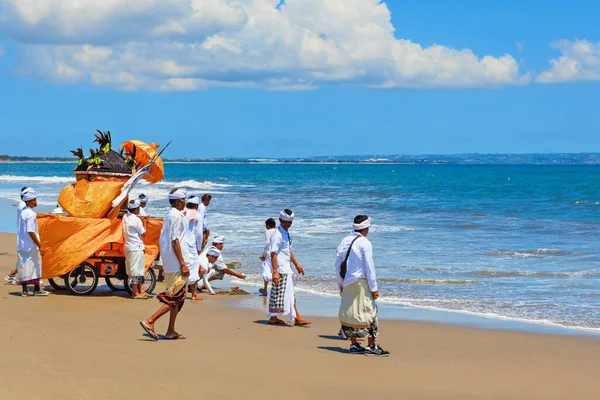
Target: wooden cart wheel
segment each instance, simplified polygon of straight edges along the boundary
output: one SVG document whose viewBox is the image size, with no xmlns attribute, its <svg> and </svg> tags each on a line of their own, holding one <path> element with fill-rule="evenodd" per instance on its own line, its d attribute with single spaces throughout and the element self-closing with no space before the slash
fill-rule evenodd
<svg viewBox="0 0 600 400">
<path fill-rule="evenodd" d="M 105 280 L 107 285 L 111 290 L 116 291 L 122 291 L 126 290 L 125 284 L 125 280 L 122 278 L 115 276 L 111 277 L 106 277 Z"/>
<path fill-rule="evenodd" d="M 66 289 L 66 287 L 65 282 L 63 277 L 54 277 L 56 278 L 51 278 L 48 280 L 51 286 L 57 291 L 67 290 Z"/>
<path fill-rule="evenodd" d="M 150 266 L 145 272 L 142 283 L 142 290 L 148 293 L 152 293 L 155 288 L 157 280 L 154 270 Z M 129 279 L 125 289 L 131 296 L 132 292 L 130 285 Z"/>
<path fill-rule="evenodd" d="M 89 295 L 94 291 L 98 284 L 98 276 L 93 266 L 86 262 L 84 262 L 75 268 L 65 276 L 66 289 L 72 294 L 77 295 Z"/>
</svg>

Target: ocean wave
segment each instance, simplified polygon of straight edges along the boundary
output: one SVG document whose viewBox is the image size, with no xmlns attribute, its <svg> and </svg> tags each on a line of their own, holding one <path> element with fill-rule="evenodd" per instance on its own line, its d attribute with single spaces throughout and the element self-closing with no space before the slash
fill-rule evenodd
<svg viewBox="0 0 600 400">
<path fill-rule="evenodd" d="M 481 282 L 474 280 L 446 279 L 440 279 L 418 278 L 378 278 L 378 282 L 403 283 L 417 284 L 438 285 L 442 284 L 451 285 L 474 284 L 478 284 Z"/>
<path fill-rule="evenodd" d="M 49 177 L 39 176 L 27 176 L 5 175 L 0 175 L 0 182 L 29 183 L 33 182 L 38 183 L 75 183 L 75 178 L 73 177 L 47 176 Z"/>
<path fill-rule="evenodd" d="M 555 249 L 539 248 L 537 249 L 523 250 L 519 251 L 503 250 L 493 250 L 487 253 L 484 253 L 484 255 L 495 256 L 508 256 L 525 258 L 534 257 L 544 257 L 550 255 L 565 255 L 570 254 L 577 255 L 581 255 L 581 253 L 571 253 L 565 250 L 561 249 Z"/>
<path fill-rule="evenodd" d="M 192 189 L 203 189 L 224 188 L 233 186 L 229 184 L 217 183 L 209 181 L 201 181 L 193 180 L 186 180 L 178 182 L 163 181 L 158 184 L 173 187 L 184 187 Z"/>
<path fill-rule="evenodd" d="M 460 272 L 461 274 L 470 275 L 494 277 L 600 277 L 600 271 L 587 271 L 565 272 L 534 271 L 530 271 L 526 270 L 522 271 L 513 271 L 491 270 L 476 270 L 474 271 L 470 271 Z"/>
</svg>

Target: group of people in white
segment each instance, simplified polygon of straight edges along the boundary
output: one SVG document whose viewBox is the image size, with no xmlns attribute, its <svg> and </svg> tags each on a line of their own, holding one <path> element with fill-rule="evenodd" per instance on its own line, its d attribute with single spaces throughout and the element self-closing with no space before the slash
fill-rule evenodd
<svg viewBox="0 0 600 400">
<path fill-rule="evenodd" d="M 168 198 L 171 208 L 164 218 L 159 240 L 159 244 L 165 284 L 165 291 L 156 296 L 161 305 L 155 313 L 139 323 L 145 332 L 155 340 L 160 339 L 154 327 L 156 321 L 165 314 L 170 313 L 168 329 L 163 338 L 168 340 L 185 339 L 175 328 L 175 322 L 189 291 L 193 300 L 199 299 L 197 290 L 207 289 L 211 296 L 215 294 L 210 282 L 227 274 L 244 280 L 246 276 L 227 267 L 222 256 L 225 238 L 215 235 L 207 248 L 209 236 L 206 207 L 210 204 L 211 197 L 208 193 L 201 197 L 189 196 L 185 188 L 177 188 L 170 191 Z M 377 344 L 378 332 L 378 310 L 376 301 L 379 296 L 372 247 L 367 237 L 372 221 L 367 215 L 357 215 L 353 222 L 353 232 L 342 240 L 337 249 L 335 268 L 341 299 L 338 316 L 341 323 L 340 335 L 351 341 L 350 353 L 387 357 L 390 353 Z M 294 326 L 306 326 L 312 324 L 298 314 L 293 278 L 293 265 L 298 274 L 304 275 L 305 271 L 294 256 L 290 231 L 295 215 L 289 208 L 279 213 L 279 227 L 272 217 L 266 221 L 265 247 L 261 256 L 264 285 L 258 292 L 267 297 L 269 282 L 271 287 L 267 317 L 269 325 L 289 326 L 279 316 L 288 315 Z M 37 193 L 31 187 L 21 189 L 21 200 L 17 212 L 17 260 L 15 268 L 5 279 L 9 282 L 22 284 L 22 296 L 29 296 L 28 286 L 33 286 L 33 296 L 45 296 L 49 294 L 41 288 L 42 257 L 44 253 L 38 232 L 37 219 L 34 209 L 37 205 Z M 145 270 L 143 238 L 146 232 L 146 206 L 149 198 L 142 194 L 127 202 L 127 211 L 122 220 L 126 266 L 134 299 L 146 299 L 153 296 L 143 291 L 142 282 Z M 365 338 L 369 340 L 366 348 L 359 343 Z"/>
</svg>

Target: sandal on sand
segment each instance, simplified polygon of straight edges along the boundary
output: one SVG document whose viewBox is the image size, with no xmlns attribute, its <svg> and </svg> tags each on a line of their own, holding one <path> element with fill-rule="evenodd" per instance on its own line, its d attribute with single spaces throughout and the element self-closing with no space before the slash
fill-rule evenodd
<svg viewBox="0 0 600 400">
<path fill-rule="evenodd" d="M 176 335 L 178 336 L 170 337 L 164 337 L 165 340 L 182 340 L 186 339 L 186 337 L 180 334 Z"/>
<path fill-rule="evenodd" d="M 139 322 L 139 323 L 146 332 L 149 335 L 156 341 L 160 340 L 159 339 L 159 337 L 152 328 L 151 328 L 142 321 Z"/>
<path fill-rule="evenodd" d="M 132 298 L 135 299 L 143 299 L 145 300 L 149 298 L 149 297 L 141 295 L 139 295 Z"/>
<path fill-rule="evenodd" d="M 268 321 L 267 324 L 270 325 L 287 326 L 287 323 L 285 321 L 278 319 L 275 321 Z"/>
<path fill-rule="evenodd" d="M 311 322 L 306 320 L 297 320 L 294 322 L 294 326 L 303 326 L 301 327 L 307 326 L 311 324 Z"/>
</svg>

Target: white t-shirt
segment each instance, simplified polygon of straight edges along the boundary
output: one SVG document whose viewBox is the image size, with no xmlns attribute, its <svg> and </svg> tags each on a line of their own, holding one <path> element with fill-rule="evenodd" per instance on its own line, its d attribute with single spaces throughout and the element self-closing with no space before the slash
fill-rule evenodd
<svg viewBox="0 0 600 400">
<path fill-rule="evenodd" d="M 28 232 L 34 232 L 39 239 L 37 219 L 36 213 L 29 207 L 27 205 L 20 213 L 19 217 L 17 235 L 17 250 L 20 252 L 29 252 L 38 249 Z"/>
<path fill-rule="evenodd" d="M 263 252 L 263 257 L 267 257 L 269 253 L 270 246 L 272 237 L 276 231 L 276 228 L 270 228 L 272 229 L 267 229 L 265 233 L 265 246 Z"/>
<path fill-rule="evenodd" d="M 291 246 L 288 232 L 284 230 L 280 225 L 271 238 L 271 244 L 269 250 L 269 255 L 273 253 L 277 254 L 277 269 L 280 274 L 293 274 L 293 271 L 291 267 L 291 259 L 290 254 L 291 250 Z"/>
<path fill-rule="evenodd" d="M 179 243 L 185 260 L 185 253 L 187 253 L 186 238 L 186 233 L 185 218 L 182 212 L 173 207 L 172 207 L 166 216 L 164 217 L 163 224 L 159 240 L 160 252 L 163 265 L 163 271 L 169 273 L 174 272 L 178 272 L 181 270 L 181 266 L 172 246 L 172 241 L 179 238 Z"/>
<path fill-rule="evenodd" d="M 186 219 L 188 230 L 191 234 L 190 240 L 194 240 L 196 251 L 201 250 L 202 246 L 203 235 L 202 228 L 201 214 L 197 210 L 193 209 L 187 209 L 187 207 L 184 211 Z"/>
<path fill-rule="evenodd" d="M 130 213 L 128 213 L 123 216 L 122 220 L 122 224 L 124 237 L 125 250 L 132 251 L 130 250 L 144 249 L 144 243 L 141 237 L 146 232 L 143 226 L 141 219 L 137 215 Z"/>
<path fill-rule="evenodd" d="M 146 216 L 148 215 L 145 210 L 145 208 L 140 206 L 139 208 L 140 208 L 139 216 Z"/>
</svg>

